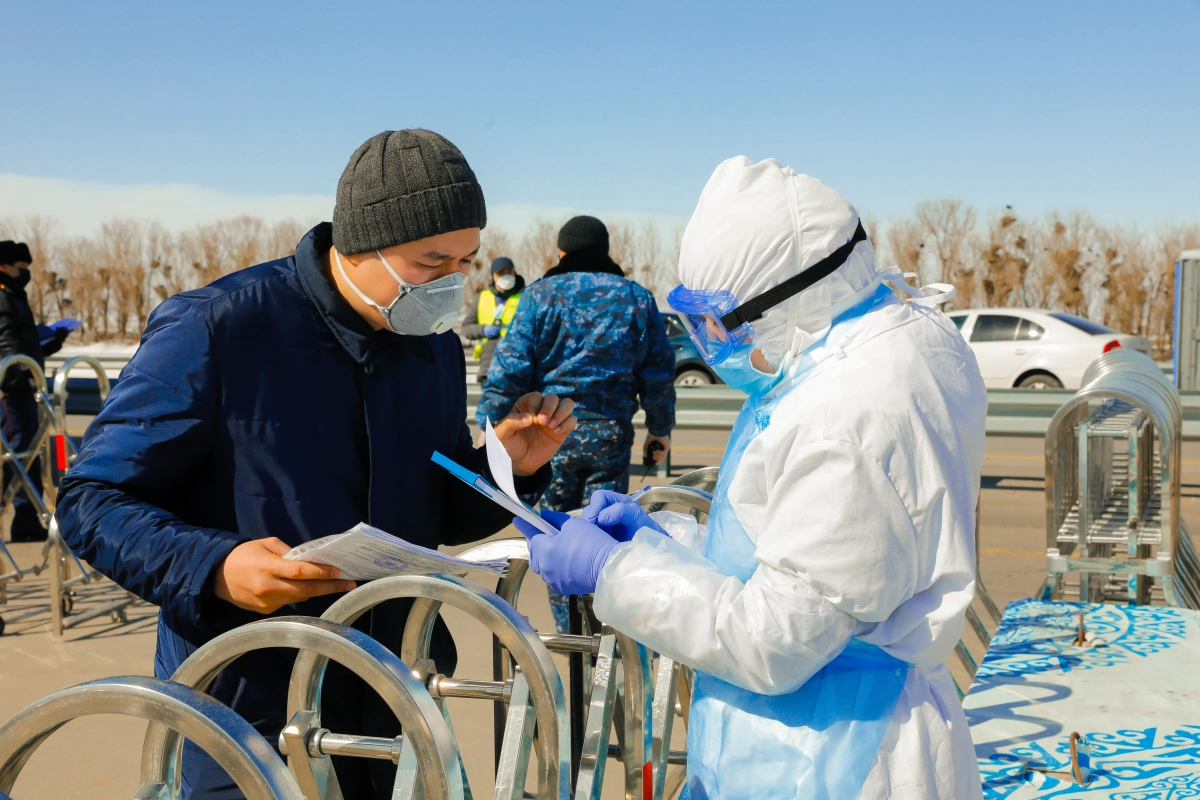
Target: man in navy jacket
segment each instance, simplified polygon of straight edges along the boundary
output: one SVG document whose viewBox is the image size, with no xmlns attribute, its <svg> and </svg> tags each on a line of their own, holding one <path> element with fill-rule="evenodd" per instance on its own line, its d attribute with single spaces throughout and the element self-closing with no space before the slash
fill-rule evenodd
<svg viewBox="0 0 1200 800">
<path fill-rule="evenodd" d="M 466 421 L 465 363 L 461 342 L 445 325 L 460 311 L 462 277 L 476 253 L 486 215 L 482 191 L 459 150 L 429 130 L 379 133 L 354 153 L 339 183 L 333 224 L 321 223 L 300 240 L 294 256 L 252 267 L 166 301 L 152 314 L 137 352 L 85 436 L 79 459 L 63 482 L 57 513 L 65 540 L 74 552 L 127 589 L 161 607 L 155 674 L 167 678 L 196 647 L 232 627 L 272 614 L 320 615 L 352 583 L 339 579 L 336 569 L 282 559 L 291 547 L 365 522 L 430 549 L 482 539 L 509 524 L 512 516 L 429 461 L 435 449 L 477 472 L 490 475 L 483 451 L 473 449 Z M 549 482 L 547 462 L 575 425 L 571 401 L 531 393 L 496 428 L 513 461 L 517 490 L 533 504 Z M 242 657 L 224 671 L 209 692 L 238 711 L 274 743 L 283 724 L 293 652 L 264 650 Z M 336 731 L 398 736 L 400 726 L 369 688 L 332 663 L 325 682 L 322 723 Z M 388 762 L 334 759 L 345 798 L 390 798 L 395 768 Z M 232 781 L 201 751 L 188 746 L 183 767 L 188 798 L 241 797 Z M 411 601 L 392 601 L 379 606 L 355 625 L 397 653 Z M 438 625 L 433 649 L 440 671 L 452 672 L 456 655 L 445 625 Z"/>
</svg>

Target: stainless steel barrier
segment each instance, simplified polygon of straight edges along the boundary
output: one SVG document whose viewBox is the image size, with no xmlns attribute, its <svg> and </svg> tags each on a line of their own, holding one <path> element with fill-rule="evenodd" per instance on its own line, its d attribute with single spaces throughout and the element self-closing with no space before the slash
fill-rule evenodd
<svg viewBox="0 0 1200 800">
<path fill-rule="evenodd" d="M 632 638 L 601 623 L 590 610 L 590 598 L 578 598 L 580 629 L 569 634 L 538 633 L 547 649 L 569 654 L 571 687 L 568 718 L 575 799 L 599 798 L 608 758 L 621 762 L 627 798 L 666 797 L 683 782 L 680 774 L 670 787 L 667 781 L 667 764 L 686 764 L 686 752 L 669 750 L 675 715 L 682 714 L 685 726 L 690 699 L 691 671 L 664 657 L 658 657 Z M 712 497 L 705 489 L 715 486 L 717 468 L 708 468 L 685 474 L 672 483 L 648 488 L 637 500 L 648 510 L 660 510 L 669 505 L 681 507 L 702 521 L 707 517 Z M 528 568 L 528 546 L 524 537 L 487 542 L 462 552 L 460 558 L 481 559 L 508 558 L 509 572 L 498 583 L 496 595 L 514 609 Z M 512 655 L 499 636 L 494 638 L 493 679 L 497 686 L 513 681 Z M 496 704 L 497 772 L 505 764 L 499 743 L 505 741 L 508 722 L 503 706 Z M 432 615 L 419 617 L 415 606 L 410 624 L 432 625 Z M 617 743 L 609 744 L 610 728 L 616 733 Z"/>
<path fill-rule="evenodd" d="M 49 611 L 51 635 L 61 637 L 65 629 L 103 615 L 110 615 L 114 623 L 124 623 L 127 619 L 125 609 L 139 601 L 131 592 L 120 599 L 84 610 L 76 610 L 76 587 L 101 579 L 102 575 L 83 564 L 62 542 L 53 512 L 57 501 L 57 482 L 54 478 L 64 473 L 77 458 L 77 450 L 67 431 L 66 415 L 67 383 L 70 373 L 80 366 L 89 367 L 96 375 L 102 400 L 108 396 L 110 385 L 101 362 L 90 356 L 77 356 L 66 360 L 55 376 L 53 394 L 49 390 L 43 373 L 34 360 L 26 356 L 10 356 L 0 361 L 0 384 L 10 368 L 19 366 L 29 370 L 34 380 L 39 423 L 32 446 L 24 452 L 16 452 L 0 430 L 0 463 L 11 464 L 17 479 L 11 482 L 0 497 L 0 513 L 10 504 L 18 491 L 23 491 L 38 511 L 40 520 L 47 529 L 47 539 L 42 551 L 42 563 L 22 571 L 0 539 L 0 554 L 12 564 L 13 570 L 0 575 L 0 605 L 6 601 L 5 582 L 20 579 L 29 574 L 37 575 L 51 566 L 48 604 L 33 607 L 6 619 L 11 621 Z M 34 489 L 28 470 L 39 457 L 43 487 L 40 496 Z M 0 619 L 0 634 L 5 623 Z M 77 574 L 71 577 L 72 566 Z"/>
<path fill-rule="evenodd" d="M 61 726 L 74 719 L 95 714 L 113 714 L 138 717 L 192 741 L 210 755 L 228 773 L 248 800 L 304 800 L 304 795 L 277 754 L 252 727 L 232 710 L 199 691 L 173 682 L 139 676 L 108 678 L 78 685 L 47 696 L 17 714 L 0 729 L 0 793 L 9 793 L 32 754 Z M 179 796 L 171 793 L 170 780 L 177 782 L 177 773 L 165 781 L 161 775 L 143 783 L 134 797 L 144 800 L 168 800 Z"/>
<path fill-rule="evenodd" d="M 1048 575 L 1038 595 L 1046 599 L 1072 595 L 1084 602 L 1118 601 L 1145 605 L 1159 599 L 1169 605 L 1200 609 L 1200 562 L 1180 516 L 1182 408 L 1178 393 L 1149 358 L 1135 351 L 1120 349 L 1102 355 L 1086 371 L 1082 388 L 1055 414 L 1046 436 L 1046 482 Z M 1065 580 L 1068 573 L 1078 573 L 1079 581 L 1073 584 Z"/>
<path fill-rule="evenodd" d="M 282 617 L 252 623 L 220 635 L 196 650 L 177 670 L 172 680 L 202 691 L 234 660 L 249 651 L 276 647 L 293 648 L 339 662 L 364 680 L 378 693 L 402 725 L 404 733 L 395 740 L 334 735 L 320 727 L 320 674 L 301 691 L 289 693 L 289 722 L 280 735 L 279 749 L 289 756 L 288 766 L 307 800 L 342 800 L 330 754 L 389 759 L 398 765 L 392 797 L 399 800 L 421 796 L 426 800 L 463 800 L 462 770 L 455 742 L 438 707 L 410 667 L 369 636 L 347 626 L 312 617 Z M 143 781 L 167 784 L 170 792 L 178 792 L 182 740 L 178 733 L 154 723 L 147 730 L 142 757 Z"/>
<path fill-rule="evenodd" d="M 968 646 L 966 634 L 969 630 L 980 642 L 982 654 L 986 652 L 991 643 L 992 635 L 972 605 L 968 605 L 965 614 L 966 624 L 964 634 L 956 644 L 954 652 L 967 674 L 967 684 L 965 688 L 954 678 L 955 687 L 960 699 L 964 697 L 978 669 L 978 662 Z M 993 628 L 997 627 L 1002 616 L 1000 609 L 991 597 L 984 583 L 979 569 L 980 561 L 980 538 L 982 497 L 977 502 L 974 524 L 974 534 L 976 558 L 975 569 L 975 587 L 974 600 L 978 600 L 991 620 Z"/>
<path fill-rule="evenodd" d="M 498 740 L 501 744 L 494 797 L 522 798 L 536 720 L 538 761 L 538 798 L 566 800 L 570 797 L 569 748 L 565 737 L 567 712 L 562 683 L 546 645 L 524 617 L 494 592 L 464 579 L 447 576 L 401 576 L 372 581 L 337 600 L 321 618 L 348 625 L 379 603 L 396 598 L 415 598 L 404 633 L 401 657 L 428 690 L 453 731 L 443 698 L 458 697 L 488 700 L 504 711 L 505 725 Z M 461 609 L 486 626 L 515 660 L 517 669 L 507 680 L 487 681 L 457 680 L 438 674 L 428 651 L 434 623 L 442 604 Z M 289 689 L 289 711 L 316 705 L 327 659 L 314 652 L 303 652 L 296 661 Z"/>
<path fill-rule="evenodd" d="M 38 411 L 38 425 L 31 448 L 21 452 L 15 450 L 2 429 L 0 429 L 0 465 L 7 465 L 15 477 L 9 481 L 0 495 L 0 514 L 11 503 L 18 491 L 24 492 L 37 511 L 41 525 L 48 527 L 51 514 L 48 510 L 41 494 L 35 490 L 28 471 L 39 456 L 44 456 L 40 463 L 44 485 L 48 483 L 50 463 L 47 443 L 50 432 L 55 425 L 56 418 L 47 398 L 47 386 L 43 372 L 34 359 L 23 355 L 12 355 L 0 360 L 0 386 L 11 369 L 19 367 L 27 369 L 31 373 L 36 389 L 35 397 Z M 0 555 L 8 564 L 0 575 L 0 604 L 7 603 L 7 584 L 12 581 L 20 581 L 28 574 L 39 575 L 48 562 L 44 556 L 42 564 L 23 570 L 0 538 Z M 0 633 L 4 623 L 0 620 Z M 19 618 L 10 616 L 9 621 Z"/>
</svg>

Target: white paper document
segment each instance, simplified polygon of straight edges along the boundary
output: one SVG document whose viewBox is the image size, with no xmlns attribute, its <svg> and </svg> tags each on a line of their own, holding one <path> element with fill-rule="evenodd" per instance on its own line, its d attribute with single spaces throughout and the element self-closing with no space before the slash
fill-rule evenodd
<svg viewBox="0 0 1200 800">
<path fill-rule="evenodd" d="M 507 568 L 507 560 L 467 561 L 407 542 L 364 523 L 360 523 L 348 531 L 316 539 L 294 548 L 284 558 L 332 566 L 340 569 L 340 579 L 363 581 L 401 575 L 422 575 L 445 574 L 463 576 L 473 571 L 482 571 L 503 576 Z"/>
<path fill-rule="evenodd" d="M 515 501 L 521 502 L 515 488 L 512 470 L 512 461 L 505 447 L 498 439 L 490 419 L 486 423 L 486 433 L 485 444 L 489 467 L 498 488 Z"/>
</svg>

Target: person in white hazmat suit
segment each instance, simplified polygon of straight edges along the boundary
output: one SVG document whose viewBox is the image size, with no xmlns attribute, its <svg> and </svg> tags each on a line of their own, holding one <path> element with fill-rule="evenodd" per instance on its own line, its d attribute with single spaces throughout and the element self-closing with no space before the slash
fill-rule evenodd
<svg viewBox="0 0 1200 800">
<path fill-rule="evenodd" d="M 876 271 L 872 248 L 853 206 L 822 182 L 768 160 L 756 164 L 741 156 L 722 163 L 708 182 L 683 237 L 679 265 L 681 284 L 668 298 L 721 378 L 748 394 L 724 455 L 707 530 L 662 511 L 651 518 L 622 495 L 597 492 L 579 520 L 548 514 L 562 532 L 544 535 L 517 521 L 530 540 L 531 567 L 563 594 L 594 593 L 594 611 L 601 620 L 696 671 L 688 737 L 688 785 L 692 798 L 980 798 L 980 779 L 966 720 L 944 662 L 961 635 L 975 577 L 974 521 L 985 442 L 986 393 L 975 359 L 953 324 L 937 307 L 954 293 L 949 285 L 913 290 L 895 269 Z M 881 281 L 885 278 L 912 297 L 903 303 Z"/>
</svg>

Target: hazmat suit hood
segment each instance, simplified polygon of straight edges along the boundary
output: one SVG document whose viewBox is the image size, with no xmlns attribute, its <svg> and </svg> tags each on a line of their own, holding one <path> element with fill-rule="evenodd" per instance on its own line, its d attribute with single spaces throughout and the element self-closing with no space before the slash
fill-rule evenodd
<svg viewBox="0 0 1200 800">
<path fill-rule="evenodd" d="M 682 238 L 678 276 L 687 289 L 729 290 L 741 304 L 809 268 L 849 241 L 860 222 L 856 210 L 838 193 L 819 180 L 770 159 L 754 163 L 742 155 L 720 163 L 707 183 Z M 866 296 L 878 284 L 872 244 L 868 240 L 860 242 L 847 260 L 837 271 L 765 313 L 754 325 L 756 345 L 773 365 L 780 366 L 787 356 L 795 357 L 821 338 L 829 328 L 834 315 Z"/>
</svg>

